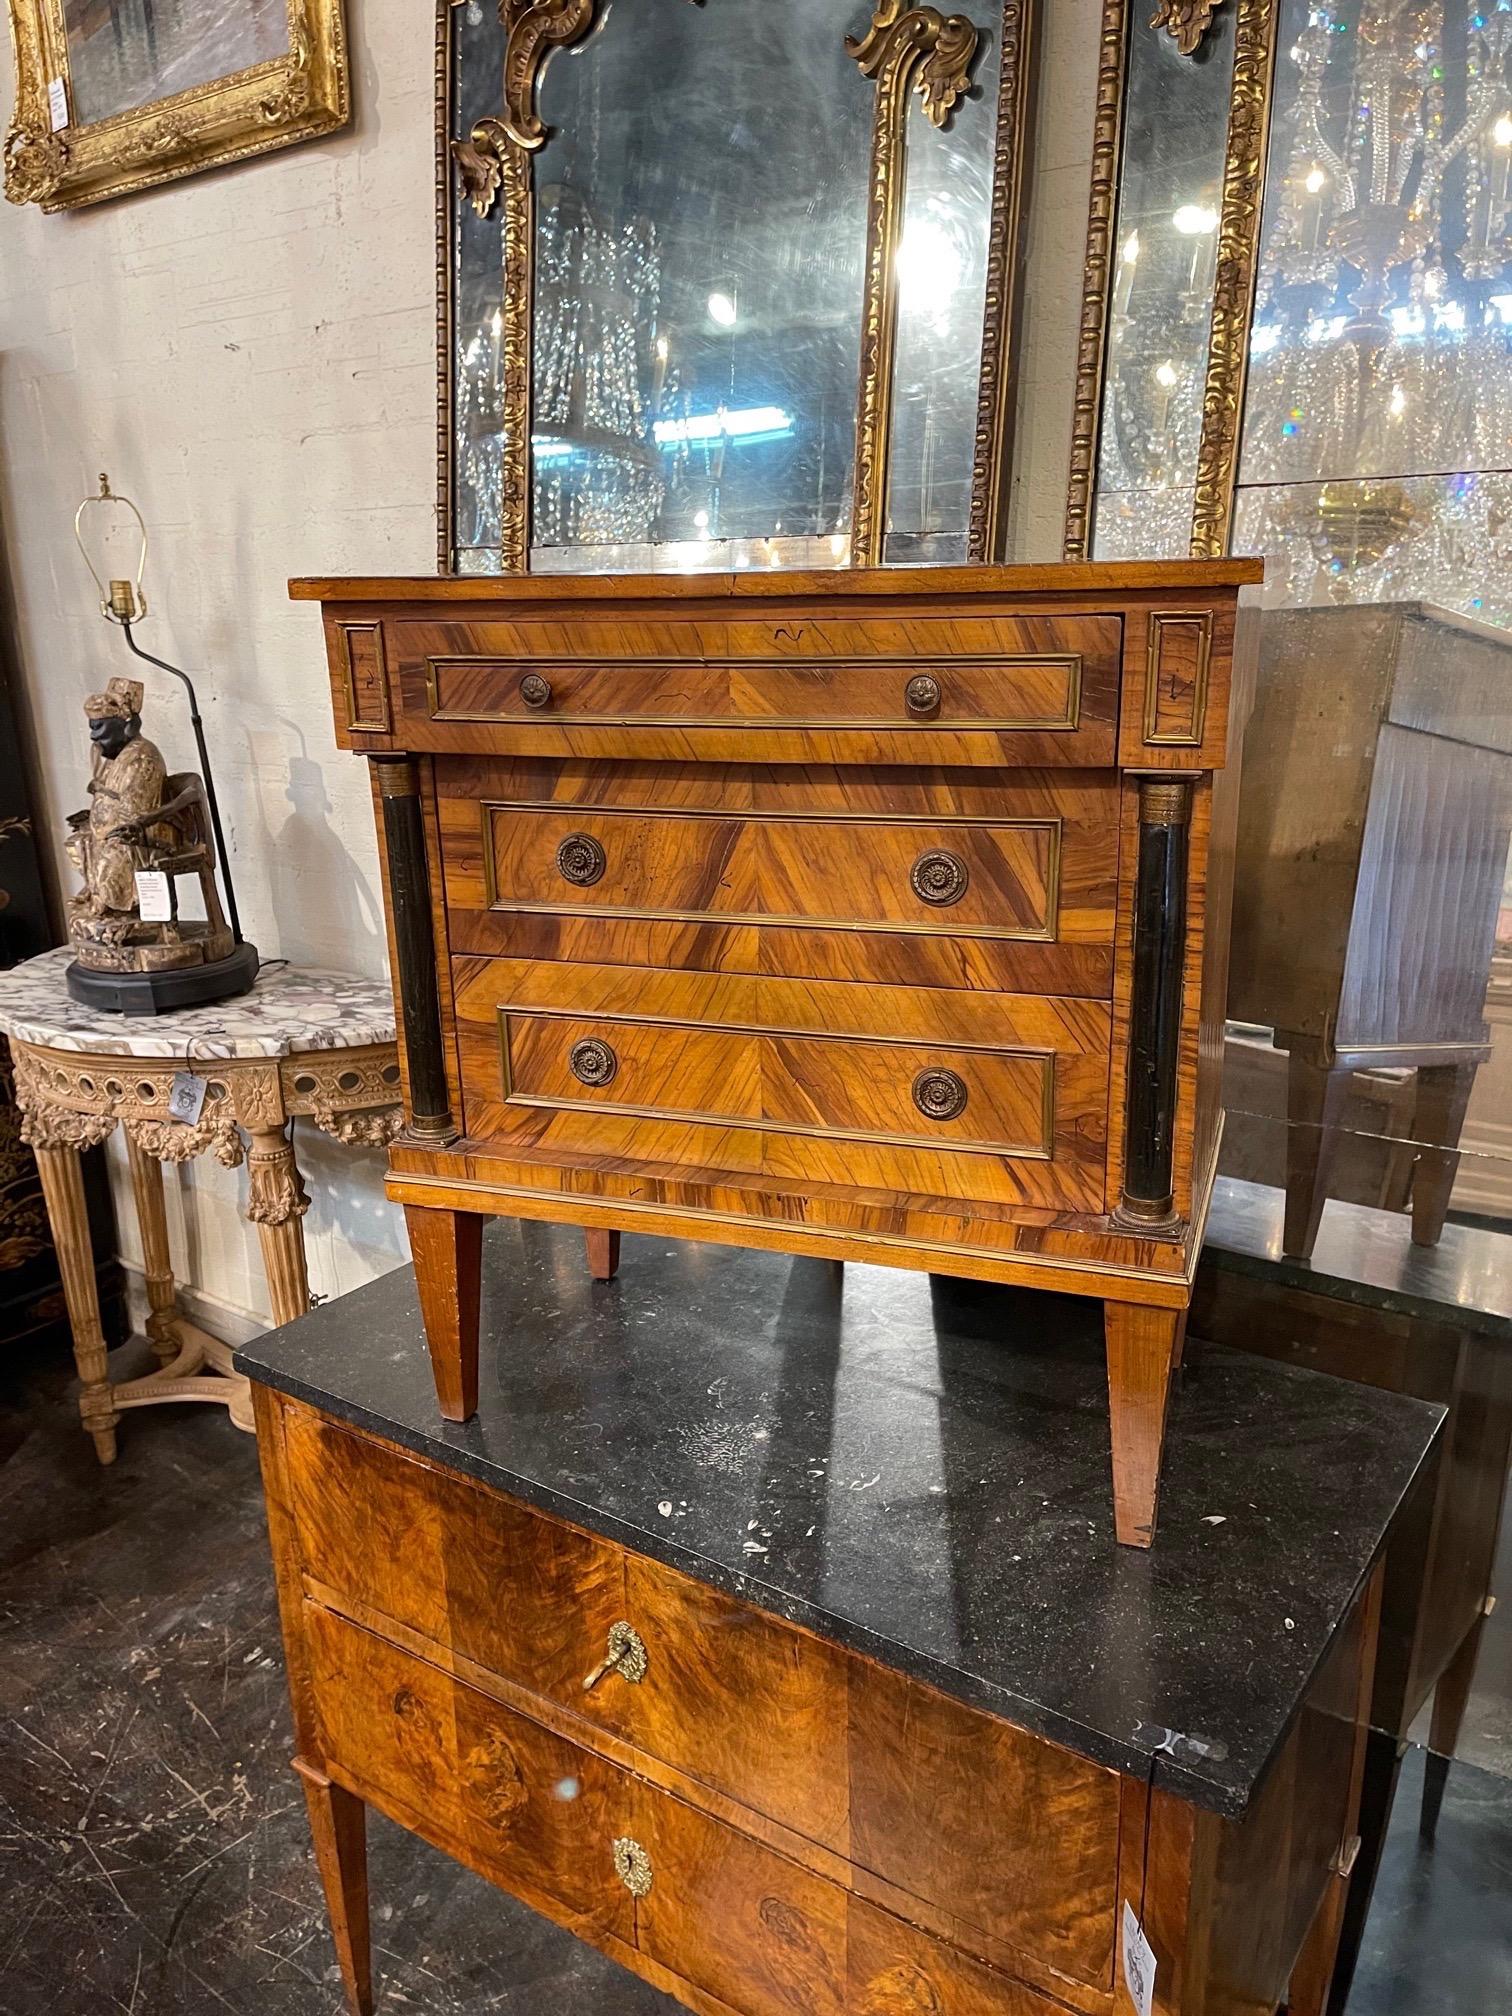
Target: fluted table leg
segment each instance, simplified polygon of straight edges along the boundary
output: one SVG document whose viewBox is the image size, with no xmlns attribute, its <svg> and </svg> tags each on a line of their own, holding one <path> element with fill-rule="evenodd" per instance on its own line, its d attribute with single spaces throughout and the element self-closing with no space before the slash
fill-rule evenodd
<svg viewBox="0 0 1512 2016">
<path fill-rule="evenodd" d="M 310 1301 L 302 1223 L 309 1201 L 294 1156 L 287 1126 L 251 1131 L 248 1159 L 250 1194 L 247 1216 L 258 1228 L 275 1325 L 284 1325 L 309 1311 Z"/>
<path fill-rule="evenodd" d="M 128 1127 L 125 1131 L 132 1184 L 143 1249 L 145 1278 L 149 1307 L 146 1329 L 154 1355 L 160 1365 L 170 1364 L 179 1356 L 182 1347 L 178 1330 L 174 1280 L 169 1249 L 161 1163 L 138 1146 Z"/>
<path fill-rule="evenodd" d="M 83 1385 L 79 1403 L 82 1423 L 93 1439 L 100 1462 L 107 1465 L 115 1461 L 117 1416 L 108 1375 L 107 1349 L 100 1314 L 80 1155 L 74 1148 L 36 1146 L 34 1151 L 60 1268 L 77 1369 Z"/>
</svg>

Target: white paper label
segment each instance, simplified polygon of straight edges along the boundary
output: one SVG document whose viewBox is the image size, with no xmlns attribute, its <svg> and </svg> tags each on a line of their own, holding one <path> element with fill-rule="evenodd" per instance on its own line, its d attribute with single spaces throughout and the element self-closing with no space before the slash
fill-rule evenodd
<svg viewBox="0 0 1512 2016">
<path fill-rule="evenodd" d="M 1151 2016 L 1156 1976 L 1155 1956 L 1129 1903 L 1125 1900 L 1122 1918 L 1122 1960 L 1124 1976 L 1132 2003 L 1139 2016 Z"/>
<path fill-rule="evenodd" d="M 174 1074 L 169 1100 L 169 1114 L 172 1119 L 192 1126 L 198 1122 L 204 1105 L 207 1089 L 207 1080 L 191 1072 L 178 1072 Z"/>
<path fill-rule="evenodd" d="M 170 921 L 172 915 L 172 907 L 170 883 L 167 874 L 161 871 L 138 870 L 134 875 L 140 916 L 144 922 Z"/>
<path fill-rule="evenodd" d="M 60 77 L 50 80 L 48 87 L 48 98 L 51 131 L 57 132 L 67 127 L 70 122 L 67 82 Z"/>
</svg>

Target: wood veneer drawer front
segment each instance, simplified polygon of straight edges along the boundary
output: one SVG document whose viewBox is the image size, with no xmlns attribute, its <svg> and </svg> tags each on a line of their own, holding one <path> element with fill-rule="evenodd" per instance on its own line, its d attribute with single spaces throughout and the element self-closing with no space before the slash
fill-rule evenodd
<svg viewBox="0 0 1512 2016">
<path fill-rule="evenodd" d="M 795 618 L 791 621 L 732 622 L 644 621 L 583 617 L 392 626 L 408 739 L 427 730 L 425 746 L 480 746 L 463 730 L 514 730 L 486 747 L 553 747 L 574 731 L 685 729 L 702 737 L 735 728 L 781 752 L 793 738 L 863 736 L 887 730 L 925 750 L 933 738 L 996 738 L 1010 760 L 1101 765 L 1114 760 L 1122 617 L 1044 614 L 1021 615 Z"/>
<path fill-rule="evenodd" d="M 651 1884 L 637 1908 L 637 1934 L 642 1953 L 744 2016 L 983 2016 L 1049 2016 L 1057 2006 L 1005 1973 L 992 1969 L 697 1811 L 647 1788 L 634 1823 Z"/>
<path fill-rule="evenodd" d="M 1119 1840 L 1118 1775 L 767 1616 L 643 1557 L 628 1557 L 626 1613 L 648 1651 L 644 1680 L 623 1690 L 627 1733 L 640 1747 L 841 1855 L 894 1889 L 930 1905 L 1003 1947 L 1095 1987 L 1111 1980 Z"/>
<path fill-rule="evenodd" d="M 634 1939 L 635 1902 L 615 1875 L 612 1843 L 626 1831 L 627 1781 L 614 1767 L 314 1603 L 304 1605 L 305 1640 L 325 1764 L 412 1830 L 448 1849 L 528 1901 L 571 1924 Z"/>
<path fill-rule="evenodd" d="M 490 908 L 576 908 L 647 919 L 695 917 L 840 929 L 860 927 L 1049 942 L 1059 934 L 1062 827 L 1054 817 L 957 824 L 634 814 L 603 811 L 560 813 L 489 805 L 481 808 L 487 834 L 485 858 Z M 1112 903 L 1103 916 L 1104 937 L 1112 941 Z"/>
<path fill-rule="evenodd" d="M 1109 997 L 1117 875 L 1118 785 L 1112 771 L 821 769 L 815 767 L 449 759 L 435 766 L 443 866 L 452 948 L 458 952 L 767 973 L 774 976 Z"/>
<path fill-rule="evenodd" d="M 1031 1202 L 1094 1210 L 1103 1208 L 1109 1011 L 1098 1003 L 868 989 L 793 982 L 579 966 L 547 969 L 517 961 L 456 961 L 454 979 L 467 1134 L 515 1147 L 734 1169 L 956 1197 Z"/>
<path fill-rule="evenodd" d="M 298 1407 L 286 1409 L 286 1442 L 292 1504 L 306 1573 L 336 1601 L 375 1611 L 525 1687 L 582 1712 L 613 1718 L 618 1697 L 603 1688 L 586 1708 L 582 1680 L 624 1609 L 624 1571 L 619 1551 L 456 1475 L 443 1473 Z"/>
</svg>

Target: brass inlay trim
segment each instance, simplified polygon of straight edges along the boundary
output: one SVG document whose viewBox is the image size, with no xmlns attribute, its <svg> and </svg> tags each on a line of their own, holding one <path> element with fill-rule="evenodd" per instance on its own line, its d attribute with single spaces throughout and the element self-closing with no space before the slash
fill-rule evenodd
<svg viewBox="0 0 1512 2016">
<path fill-rule="evenodd" d="M 1084 653 L 983 654 L 931 661 L 944 677 L 955 671 L 988 674 L 1037 669 L 1060 669 L 1066 676 L 1066 707 L 1062 716 L 954 719 L 935 715 L 926 725 L 908 714 L 905 701 L 896 715 L 815 718 L 739 715 L 584 714 L 567 711 L 464 711 L 442 707 L 438 675 L 449 669 L 488 668 L 509 679 L 525 664 L 546 671 L 715 672 L 734 677 L 765 672 L 866 671 L 878 676 L 908 673 L 913 661 L 882 658 L 844 657 L 804 660 L 768 658 L 718 662 L 660 657 L 583 657 L 536 654 L 518 662 L 491 654 L 454 654 L 426 658 L 424 674 L 428 716 L 434 722 L 518 726 L 647 728 L 662 727 L 821 732 L 827 730 L 958 732 L 1075 732 L 1081 724 Z"/>
<path fill-rule="evenodd" d="M 1195 489 L 1191 552 L 1193 558 L 1220 558 L 1227 552 L 1230 538 L 1255 295 L 1261 213 L 1280 0 L 1237 0 L 1234 67 L 1216 258 L 1215 283 Z"/>
<path fill-rule="evenodd" d="M 906 0 L 876 0 L 871 25 L 861 38 L 846 37 L 846 49 L 876 86 L 869 180 L 851 547 L 853 564 L 873 567 L 882 563 L 886 529 L 893 372 L 898 300 L 897 255 L 905 194 L 909 98 L 916 87 L 931 121 L 943 127 L 967 87 L 980 40 L 975 26 L 962 15 L 945 16 L 934 6 L 907 7 Z"/>
<path fill-rule="evenodd" d="M 480 800 L 479 804 L 485 909 L 513 914 L 686 923 L 712 923 L 720 926 L 864 932 L 1032 943 L 1058 942 L 1064 844 L 1063 822 L 1059 817 L 980 820 L 914 818 L 908 815 L 843 815 L 843 819 L 822 813 L 723 812 L 704 808 L 680 808 L 665 811 L 600 805 Z M 760 912 L 666 909 L 592 902 L 572 903 L 566 895 L 558 900 L 507 898 L 500 893 L 492 827 L 493 815 L 523 812 L 577 819 L 586 812 L 598 817 L 747 823 L 868 825 L 913 827 L 935 839 L 954 827 L 968 830 L 1044 832 L 1049 840 L 1045 871 L 1045 921 L 1039 926 L 964 925 L 946 920 L 936 924 L 899 920 L 814 917 Z M 1112 915 L 1109 911 L 1108 936 L 1112 937 Z"/>
<path fill-rule="evenodd" d="M 1214 617 L 1210 610 L 1150 612 L 1149 621 L 1144 712 L 1144 741 L 1151 746 L 1200 748 L 1205 734 Z M 1160 708 L 1159 676 L 1161 656 L 1166 630 L 1177 626 L 1197 629 L 1199 640 L 1191 710 L 1192 726 L 1189 732 L 1156 732 Z"/>
<path fill-rule="evenodd" d="M 643 1200 L 625 1196 L 505 1184 L 449 1174 L 427 1174 L 390 1170 L 385 1191 L 392 1201 L 402 1202 L 408 1192 L 420 1197 L 437 1190 L 477 1197 L 481 1210 L 496 1210 L 501 1199 L 537 1205 L 545 1221 L 620 1224 L 635 1217 L 675 1218 L 686 1224 L 770 1233 L 779 1228 L 784 1240 L 823 1242 L 844 1247 L 938 1256 L 943 1264 L 956 1257 L 1013 1270 L 1049 1270 L 1068 1274 L 1089 1285 L 1067 1291 L 1102 1295 L 1105 1278 L 1130 1282 L 1132 1299 L 1151 1307 L 1186 1307 L 1197 1255 L 1188 1228 L 1178 1268 L 1167 1271 L 1149 1265 L 978 1245 L 831 1226 L 786 1217 L 718 1211 L 699 1206 Z M 1104 1220 L 1110 1230 L 1099 1236 L 1120 1237 L 1108 1214 L 1068 1207 L 1077 1216 Z M 962 1200 L 960 1216 L 970 1211 L 970 1200 Z M 477 1148 L 486 1155 L 491 1144 L 479 1141 Z M 591 1215 L 580 1222 L 579 1209 Z M 741 1172 L 730 1172 L 738 1184 Z"/>
<path fill-rule="evenodd" d="M 1112 276 L 1131 0 L 1104 0 L 1096 92 L 1091 180 L 1063 556 L 1070 563 L 1089 559 L 1092 541 L 1092 510 L 1099 450 Z"/>
<path fill-rule="evenodd" d="M 380 621 L 366 624 L 341 624 L 340 629 L 343 641 L 345 694 L 347 706 L 347 724 L 350 732 L 389 734 L 392 730 L 392 715 L 388 689 L 382 625 Z M 382 695 L 382 718 L 376 720 L 360 718 L 356 690 L 356 675 L 352 652 L 352 638 L 360 633 L 373 638 Z"/>
<path fill-rule="evenodd" d="M 888 1146 L 908 1147 L 1027 1160 L 1055 1160 L 1055 1051 L 912 1038 L 859 1036 L 828 1031 L 790 1030 L 691 1021 L 659 1016 L 586 1012 L 580 1009 L 546 1008 L 501 1004 L 497 1009 L 503 1102 L 504 1106 L 567 1113 L 592 1113 L 677 1124 Z M 1037 1064 L 1040 1069 L 1040 1141 L 1019 1144 L 835 1127 L 780 1119 L 765 1115 L 747 1116 L 621 1102 L 528 1094 L 515 1088 L 510 1034 L 511 1017 L 521 1020 L 588 1022 L 596 1025 L 627 1024 L 662 1030 L 766 1039 L 875 1044 L 918 1051 L 967 1052 Z"/>
</svg>

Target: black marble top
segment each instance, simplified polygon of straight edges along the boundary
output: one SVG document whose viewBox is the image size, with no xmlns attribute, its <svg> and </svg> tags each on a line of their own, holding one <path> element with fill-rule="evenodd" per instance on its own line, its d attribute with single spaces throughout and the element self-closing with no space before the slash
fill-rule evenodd
<svg viewBox="0 0 1512 2016">
<path fill-rule="evenodd" d="M 1098 1304 L 886 1269 L 628 1236 L 617 1283 L 591 1282 L 579 1233 L 499 1220 L 485 1238 L 481 1411 L 470 1424 L 443 1424 L 436 1408 L 410 1269 L 399 1271 L 254 1342 L 236 1360 L 245 1373 L 1129 1773 L 1151 1774 L 1190 1801 L 1231 1815 L 1246 1808 L 1443 1418 L 1440 1408 L 1236 1353 L 1194 1350 L 1172 1406 L 1159 1534 L 1151 1554 L 1120 1548 L 1113 1541 L 1106 1390 Z"/>
<path fill-rule="evenodd" d="M 1225 1177 L 1217 1181 L 1207 1224 L 1203 1264 L 1224 1267 L 1355 1304 L 1442 1321 L 1448 1315 L 1467 1329 L 1512 1339 L 1512 1234 L 1447 1223 L 1436 1247 L 1414 1246 L 1409 1216 L 1331 1199 L 1326 1203 L 1311 1261 L 1282 1254 L 1284 1192 L 1271 1186 Z"/>
</svg>

